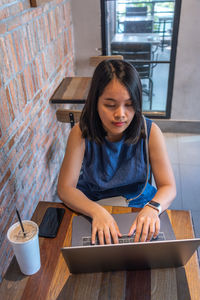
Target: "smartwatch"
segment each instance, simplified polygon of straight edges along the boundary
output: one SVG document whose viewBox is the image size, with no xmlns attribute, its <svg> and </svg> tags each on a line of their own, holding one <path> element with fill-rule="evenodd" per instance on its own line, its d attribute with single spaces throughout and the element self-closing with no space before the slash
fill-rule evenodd
<svg viewBox="0 0 200 300">
<path fill-rule="evenodd" d="M 152 207 L 152 208 L 157 210 L 159 214 L 160 215 L 162 211 L 161 205 L 157 202 L 152 200 L 148 202 L 145 206 L 149 206 Z"/>
</svg>

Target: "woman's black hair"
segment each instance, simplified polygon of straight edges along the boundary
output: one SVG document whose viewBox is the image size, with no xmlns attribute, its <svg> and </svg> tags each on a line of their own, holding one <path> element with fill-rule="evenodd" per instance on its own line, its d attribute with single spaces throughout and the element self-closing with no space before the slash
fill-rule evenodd
<svg viewBox="0 0 200 300">
<path fill-rule="evenodd" d="M 125 131 L 125 142 L 133 144 L 136 143 L 141 136 L 144 137 L 143 127 L 142 122 L 142 88 L 140 78 L 138 73 L 134 67 L 129 63 L 123 60 L 104 60 L 97 66 L 95 70 L 93 75 L 89 92 L 86 103 L 83 109 L 80 119 L 80 128 L 82 132 L 82 136 L 89 139 L 94 141 L 99 144 L 103 142 L 106 132 L 103 127 L 101 120 L 99 116 L 97 107 L 99 97 L 101 96 L 105 88 L 114 77 L 123 85 L 126 87 L 130 95 L 135 113 L 133 120 Z"/>
</svg>

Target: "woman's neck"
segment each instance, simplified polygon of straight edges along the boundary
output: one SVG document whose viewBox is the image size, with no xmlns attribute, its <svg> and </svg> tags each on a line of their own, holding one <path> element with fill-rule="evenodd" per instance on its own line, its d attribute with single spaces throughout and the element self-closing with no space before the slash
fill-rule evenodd
<svg viewBox="0 0 200 300">
<path fill-rule="evenodd" d="M 112 142 L 117 142 L 121 140 L 123 136 L 123 134 L 119 134 L 121 135 L 107 135 L 106 137 L 107 141 Z"/>
</svg>

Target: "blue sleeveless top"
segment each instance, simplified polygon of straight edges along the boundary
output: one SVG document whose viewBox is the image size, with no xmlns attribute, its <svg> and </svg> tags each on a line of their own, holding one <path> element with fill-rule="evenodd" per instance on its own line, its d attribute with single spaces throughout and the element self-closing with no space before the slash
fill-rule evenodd
<svg viewBox="0 0 200 300">
<path fill-rule="evenodd" d="M 85 139 L 85 152 L 82 166 L 82 170 L 78 181 L 77 188 L 81 190 L 89 199 L 95 201 L 105 198 L 117 196 L 123 196 L 127 199 L 133 198 L 140 194 L 146 181 L 147 164 L 146 159 L 145 140 L 141 138 L 136 144 L 128 144 L 124 142 L 124 136 L 119 142 L 109 142 L 106 138 L 101 145 L 87 139 Z M 129 206 L 142 207 L 155 196 L 156 190 L 153 186 L 147 183 L 145 190 L 138 198 L 129 202 Z M 146 118 L 148 137 L 149 138 L 152 122 L 150 119 Z"/>
</svg>

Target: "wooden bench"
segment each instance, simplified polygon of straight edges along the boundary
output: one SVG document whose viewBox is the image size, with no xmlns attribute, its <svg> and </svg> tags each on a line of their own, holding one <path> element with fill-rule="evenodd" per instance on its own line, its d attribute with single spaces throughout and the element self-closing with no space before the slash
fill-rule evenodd
<svg viewBox="0 0 200 300">
<path fill-rule="evenodd" d="M 71 125 L 71 129 L 75 124 L 75 123 L 79 122 L 80 117 L 81 113 L 81 110 L 62 109 L 58 109 L 56 112 L 56 116 L 58 121 L 64 123 L 70 123 Z"/>
</svg>

